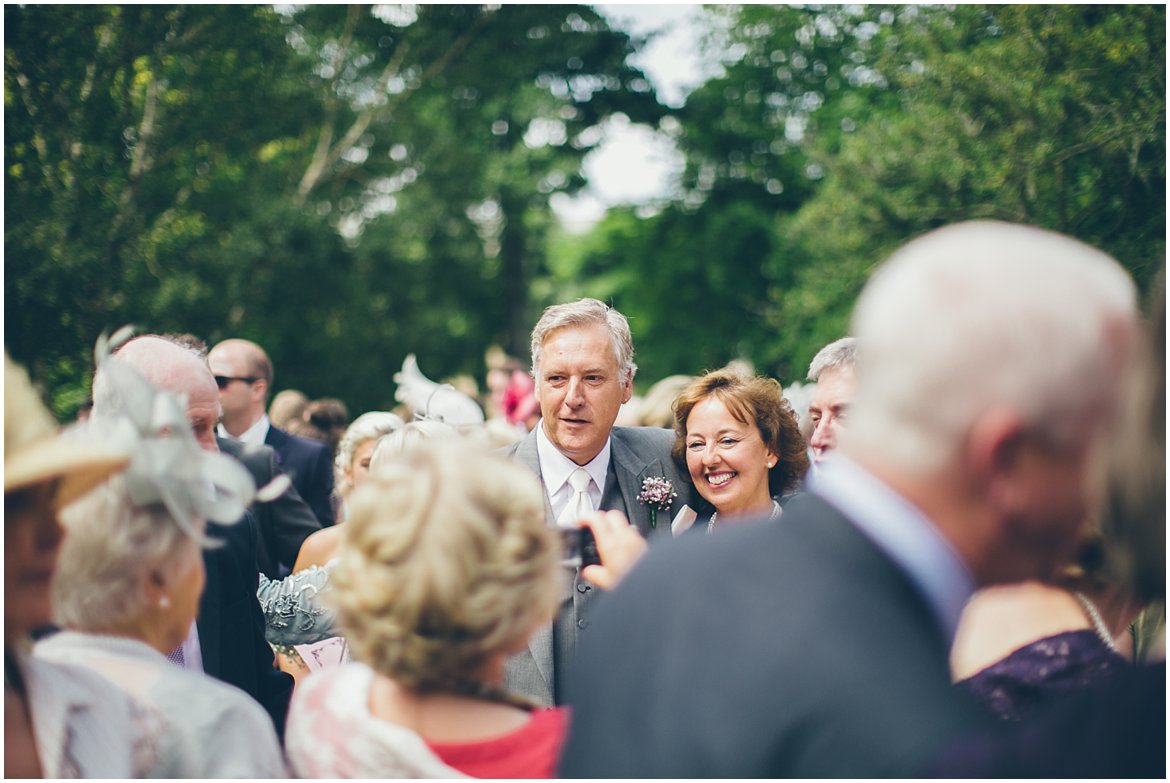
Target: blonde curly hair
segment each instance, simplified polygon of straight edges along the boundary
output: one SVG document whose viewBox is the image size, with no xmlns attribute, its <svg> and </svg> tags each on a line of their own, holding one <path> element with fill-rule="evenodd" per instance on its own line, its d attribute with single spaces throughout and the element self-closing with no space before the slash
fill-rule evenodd
<svg viewBox="0 0 1170 783">
<path fill-rule="evenodd" d="M 341 562 L 333 574 L 334 602 L 355 657 L 406 688 L 419 692 L 482 693 L 488 686 L 479 679 L 483 667 L 494 655 L 510 652 L 525 642 L 532 630 L 553 617 L 561 599 L 560 570 L 556 539 L 546 525 L 543 492 L 536 477 L 522 466 L 462 441 L 437 440 L 423 443 L 378 468 L 351 495 Z"/>
</svg>

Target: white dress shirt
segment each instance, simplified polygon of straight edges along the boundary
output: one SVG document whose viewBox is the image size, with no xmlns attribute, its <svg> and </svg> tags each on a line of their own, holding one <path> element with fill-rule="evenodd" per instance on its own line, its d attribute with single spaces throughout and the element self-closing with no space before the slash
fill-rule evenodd
<svg viewBox="0 0 1170 783">
<path fill-rule="evenodd" d="M 545 435 L 542 421 L 537 424 L 537 449 L 541 475 L 552 510 L 554 520 L 559 518 L 575 493 L 568 481 L 570 474 L 580 466 L 589 473 L 591 481 L 587 491 L 594 509 L 599 509 L 607 476 L 611 447 L 609 439 L 596 457 L 585 465 L 579 466 L 560 452 Z"/>
<path fill-rule="evenodd" d="M 264 413 L 259 420 L 237 437 L 232 435 L 227 431 L 221 422 L 217 427 L 219 436 L 225 438 L 230 438 L 247 444 L 256 445 L 264 445 L 267 434 L 271 426 L 269 417 Z"/>
</svg>

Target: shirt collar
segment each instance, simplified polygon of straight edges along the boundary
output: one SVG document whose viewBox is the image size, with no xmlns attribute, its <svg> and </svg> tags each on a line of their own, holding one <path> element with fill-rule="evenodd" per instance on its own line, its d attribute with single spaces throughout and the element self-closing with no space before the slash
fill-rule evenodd
<svg viewBox="0 0 1170 783">
<path fill-rule="evenodd" d="M 579 466 L 559 451 L 548 438 L 543 428 L 543 419 L 537 425 L 537 448 L 541 474 L 548 495 L 551 499 L 567 482 L 570 474 L 578 467 L 583 467 L 590 475 L 597 489 L 594 506 L 597 507 L 606 481 L 611 450 L 611 440 L 607 439 L 601 451 L 587 464 Z"/>
<path fill-rule="evenodd" d="M 915 506 L 858 464 L 838 452 L 818 464 L 808 477 L 809 489 L 838 509 L 906 574 L 928 602 L 949 644 L 953 639 L 963 609 L 975 589 L 974 580 L 969 570 L 950 544 L 929 519 Z"/>
<path fill-rule="evenodd" d="M 267 414 L 262 414 L 262 416 L 250 427 L 237 437 L 230 435 L 221 422 L 218 426 L 218 432 L 221 438 L 231 438 L 240 442 L 253 445 L 263 445 L 271 425 Z"/>
</svg>

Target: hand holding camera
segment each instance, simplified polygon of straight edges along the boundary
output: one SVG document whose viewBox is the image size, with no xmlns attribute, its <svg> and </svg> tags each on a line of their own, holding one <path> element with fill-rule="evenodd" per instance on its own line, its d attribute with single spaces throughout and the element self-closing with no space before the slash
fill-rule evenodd
<svg viewBox="0 0 1170 783">
<path fill-rule="evenodd" d="M 594 511 L 582 518 L 580 528 L 562 527 L 561 531 L 565 541 L 565 565 L 580 566 L 582 577 L 603 589 L 612 589 L 640 558 L 647 548 L 647 542 L 620 511 Z"/>
</svg>

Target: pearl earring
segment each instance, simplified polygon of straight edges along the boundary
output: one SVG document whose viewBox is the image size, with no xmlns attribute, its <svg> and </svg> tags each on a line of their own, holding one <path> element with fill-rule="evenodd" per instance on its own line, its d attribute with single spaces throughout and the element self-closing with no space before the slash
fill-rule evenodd
<svg viewBox="0 0 1170 783">
<path fill-rule="evenodd" d="M 163 609 L 169 608 L 171 604 L 170 600 L 168 596 L 164 594 L 159 600 L 158 606 Z"/>
</svg>

